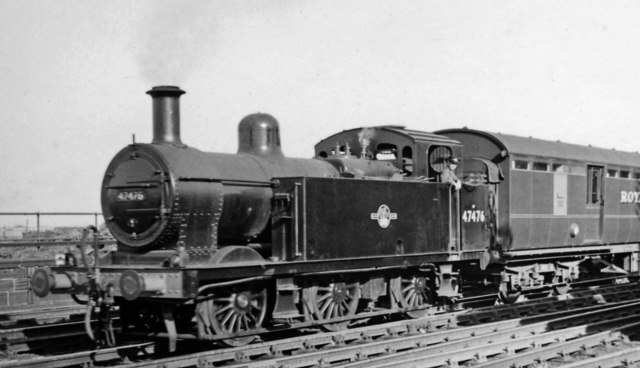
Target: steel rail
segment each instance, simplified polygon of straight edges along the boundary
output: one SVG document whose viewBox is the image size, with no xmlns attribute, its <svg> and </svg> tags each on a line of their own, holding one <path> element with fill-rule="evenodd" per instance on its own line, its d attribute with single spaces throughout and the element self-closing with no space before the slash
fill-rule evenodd
<svg viewBox="0 0 640 368">
<path fill-rule="evenodd" d="M 346 330 L 333 333 L 310 335 L 234 348 L 202 352 L 195 354 L 138 363 L 127 366 L 136 367 L 169 367 L 212 366 L 223 363 L 238 364 L 247 364 L 258 358 L 268 359 L 287 354 L 302 354 L 306 351 L 326 348 L 325 353 L 332 354 L 335 348 L 351 344 L 361 344 L 365 346 L 373 341 L 415 336 L 422 339 L 436 331 L 441 331 L 448 340 L 469 337 L 482 331 L 489 333 L 502 329 L 514 328 L 521 324 L 532 324 L 553 318 L 558 318 L 585 311 L 596 311 L 613 306 L 630 305 L 630 302 L 614 302 L 631 298 L 640 298 L 640 289 L 637 284 L 606 285 L 599 289 L 591 288 L 580 292 L 575 291 L 576 296 L 572 299 L 568 297 L 550 297 L 512 305 L 493 306 L 474 310 L 438 314 L 415 320 L 407 320 Z M 105 349 L 84 354 L 84 363 L 90 364 L 93 355 Z M 55 366 L 64 366 L 65 356 L 55 357 Z M 78 354 L 70 356 L 68 362 L 79 362 Z M 450 331 L 443 331 L 448 327 L 458 327 Z M 507 320 L 495 323 L 486 322 Z M 534 315 L 542 312 L 545 315 Z"/>
<path fill-rule="evenodd" d="M 523 324 L 531 324 L 552 318 L 558 318 L 577 313 L 574 308 L 581 307 L 583 311 L 596 311 L 608 307 L 602 304 L 603 300 L 610 301 L 632 295 L 630 293 L 620 292 L 619 286 L 609 287 L 607 292 L 560 301 L 568 310 L 551 312 L 555 308 L 543 307 L 539 300 L 519 305 L 525 312 L 521 314 L 535 314 L 537 310 L 545 310 L 546 316 L 529 316 L 493 323 L 483 318 L 467 318 L 475 311 L 464 311 L 430 316 L 415 320 L 406 320 L 375 326 L 370 326 L 331 333 L 298 337 L 236 348 L 223 349 L 211 352 L 204 352 L 188 355 L 126 365 L 126 367 L 176 367 L 209 366 L 237 364 L 241 366 L 250 366 L 255 359 L 266 359 L 260 362 L 267 361 L 275 356 L 295 354 L 296 358 L 309 351 L 321 351 L 320 355 L 334 354 L 336 350 L 345 344 L 361 344 L 365 346 L 378 339 L 390 339 L 405 336 L 414 336 L 417 341 L 423 340 L 437 331 L 442 331 L 442 336 L 447 339 L 462 338 L 485 331 L 485 333 L 494 332 L 498 329 L 514 328 Z M 491 309 L 509 309 L 518 308 L 518 305 L 489 307 L 477 312 L 484 314 Z M 519 313 L 491 313 L 496 318 L 515 318 Z M 444 328 L 460 326 L 459 319 L 464 325 L 472 321 L 477 324 L 445 331 Z M 557 298 L 547 298 L 546 303 L 556 304 L 555 309 L 560 309 Z M 308 366 L 327 363 L 310 360 L 303 365 Z M 635 299 L 640 298 L 640 289 L 636 286 Z M 614 306 L 626 306 L 631 302 L 619 302 Z M 294 366 L 301 362 L 289 362 Z M 289 366 L 283 362 L 283 366 Z"/>
<path fill-rule="evenodd" d="M 464 325 L 501 320 L 505 318 L 514 318 L 546 310 L 560 310 L 572 307 L 574 308 L 602 303 L 604 299 L 595 297 L 584 299 L 561 296 L 547 298 L 536 295 L 537 302 L 528 303 L 528 308 L 522 308 L 522 304 L 508 304 L 496 306 L 492 304 L 489 308 L 485 306 L 476 309 L 470 314 L 464 314 L 456 319 L 457 323 Z M 276 329 L 263 328 L 226 334 L 218 334 L 214 336 L 206 336 L 201 338 L 213 341 L 218 341 L 230 338 L 257 335 L 265 335 L 305 328 L 317 327 L 323 324 L 349 321 L 354 324 L 361 320 L 407 312 L 424 311 L 424 317 L 429 316 L 431 322 L 439 328 L 451 322 L 446 313 L 455 312 L 459 306 L 455 304 L 448 309 L 435 311 L 427 307 L 407 308 L 400 308 L 362 313 L 352 316 L 338 317 L 320 321 L 311 321 L 299 322 L 289 326 Z M 628 298 L 640 295 L 640 291 L 634 283 L 595 286 L 573 291 L 572 295 L 577 297 L 590 296 L 606 289 L 597 289 L 606 287 L 616 289 L 615 295 L 608 293 L 610 301 L 622 300 L 621 297 Z M 148 333 L 133 332 L 127 334 L 135 337 L 158 338 L 168 338 L 169 334 L 152 332 Z M 199 338 L 194 334 L 179 334 L 177 338 L 185 340 L 189 339 L 194 340 Z M 608 277 L 607 282 L 616 279 Z M 468 308 L 463 302 L 460 306 Z M 537 293 L 537 290 L 531 290 Z M 633 295 L 625 295 L 629 293 Z"/>
<path fill-rule="evenodd" d="M 351 316 L 333 318 L 322 321 L 307 321 L 276 329 L 262 328 L 235 333 L 221 334 L 203 337 L 210 341 L 218 341 L 230 338 L 257 335 L 267 336 L 273 334 L 300 329 L 316 327 L 326 323 L 335 323 L 349 321 L 356 323 L 360 320 L 388 316 L 394 314 L 424 310 L 424 316 L 429 322 L 427 328 L 431 330 L 449 327 L 456 327 L 502 320 L 508 318 L 517 318 L 537 313 L 550 312 L 601 304 L 606 301 L 610 302 L 640 297 L 640 290 L 636 284 L 620 284 L 616 285 L 608 285 L 609 291 L 604 291 L 606 298 L 602 293 L 604 289 L 591 289 L 575 291 L 570 299 L 566 296 L 553 296 L 544 298 L 534 299 L 525 304 L 520 303 L 514 304 L 495 305 L 474 309 L 472 313 L 462 313 L 458 310 L 442 310 L 437 313 L 432 313 L 426 308 L 401 308 L 363 313 Z M 169 338 L 168 333 L 145 333 L 134 332 L 126 334 L 134 337 L 157 338 Z M 178 334 L 178 338 L 184 340 L 195 340 L 199 338 L 194 334 Z"/>
<path fill-rule="evenodd" d="M 428 334 L 419 343 L 425 345 L 434 345 L 400 353 L 390 354 L 383 357 L 345 365 L 344 368 L 369 367 L 373 368 L 418 366 L 426 368 L 447 365 L 458 365 L 464 362 L 473 362 L 475 367 L 510 367 L 531 364 L 529 357 L 514 353 L 520 350 L 537 348 L 551 344 L 584 337 L 634 322 L 633 326 L 640 326 L 640 301 L 634 304 L 620 306 L 600 310 L 533 324 L 524 324 L 511 329 L 498 331 L 488 334 L 481 334 L 465 339 L 445 343 L 431 342 L 432 337 Z M 506 359 L 488 361 L 489 357 L 507 354 L 512 356 Z M 331 357 L 334 359 L 340 355 L 332 351 Z M 359 359 L 363 359 L 367 355 L 360 353 Z M 375 353 L 385 353 L 382 349 Z M 260 367 L 258 365 L 248 367 Z"/>
<path fill-rule="evenodd" d="M 20 324 L 25 324 L 29 323 L 36 324 L 48 324 L 61 319 L 68 319 L 75 315 L 79 316 L 84 313 L 85 307 L 74 304 L 67 304 L 55 306 L 49 306 L 25 309 L 18 310 L 16 309 L 8 309 L 0 310 L 0 341 L 4 329 Z"/>
<path fill-rule="evenodd" d="M 637 365 L 640 361 L 640 346 L 636 345 L 631 347 L 618 351 L 612 353 L 604 354 L 598 356 L 590 359 L 586 359 L 576 362 L 564 364 L 562 368 L 603 368 L 624 367 L 628 367 L 634 364 Z"/>
<path fill-rule="evenodd" d="M 154 343 L 146 342 L 112 348 L 102 349 L 55 356 L 38 357 L 29 359 L 17 359 L 0 361 L 0 368 L 58 368 L 76 366 L 92 366 L 95 364 L 106 364 L 120 361 L 125 357 L 134 358 L 132 357 L 148 356 L 154 353 Z"/>
<path fill-rule="evenodd" d="M 640 329 L 640 322 L 629 323 L 611 330 L 588 335 L 568 341 L 558 343 L 545 347 L 536 346 L 537 349 L 513 356 L 476 365 L 473 367 L 484 368 L 494 368 L 520 366 L 534 364 L 538 364 L 554 358 L 562 357 L 569 354 L 582 351 L 604 345 L 609 345 L 617 341 L 628 341 L 628 335 L 637 334 L 637 330 Z"/>
<path fill-rule="evenodd" d="M 18 353 L 30 353 L 34 351 L 48 352 L 53 349 L 59 352 L 61 346 L 65 346 L 70 344 L 87 343 L 91 343 L 86 335 L 85 322 L 80 315 L 74 315 L 76 319 L 60 317 L 57 317 L 58 322 L 48 324 L 0 329 L 0 352 L 4 352 L 6 356 Z M 119 317 L 113 316 L 114 322 L 119 323 Z M 95 319 L 91 321 L 93 326 L 97 322 Z M 65 322 L 59 322 L 61 318 Z M 119 325 L 115 328 L 119 331 Z"/>
</svg>

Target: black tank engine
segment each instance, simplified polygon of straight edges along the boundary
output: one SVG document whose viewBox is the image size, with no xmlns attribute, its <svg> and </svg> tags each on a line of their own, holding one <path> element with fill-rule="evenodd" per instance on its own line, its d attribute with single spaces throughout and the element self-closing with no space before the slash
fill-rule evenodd
<svg viewBox="0 0 640 368">
<path fill-rule="evenodd" d="M 268 114 L 252 114 L 239 122 L 239 146 L 237 154 L 203 152 L 182 143 L 180 135 L 179 97 L 185 92 L 176 87 L 162 86 L 149 90 L 153 103 L 153 141 L 149 144 L 132 143 L 116 154 L 105 172 L 101 195 L 104 218 L 118 245 L 116 251 L 108 252 L 95 243 L 66 256 L 64 263 L 49 270 L 39 269 L 31 282 L 37 295 L 44 296 L 51 292 L 73 294 L 76 299 L 104 310 L 119 304 L 123 331 L 168 337 L 172 346 L 179 337 L 213 340 L 229 345 L 247 344 L 259 333 L 276 325 L 306 326 L 317 325 L 333 331 L 344 327 L 360 313 L 402 313 L 417 318 L 447 300 L 462 296 L 464 285 L 495 283 L 507 291 L 567 278 L 558 262 L 616 253 L 607 261 L 619 263 L 634 255 L 637 269 L 637 244 L 617 253 L 606 247 L 587 247 L 578 252 L 561 247 L 547 253 L 561 258 L 541 264 L 534 253 L 518 254 L 518 267 L 515 272 L 506 265 L 513 238 L 498 203 L 506 200 L 499 187 L 509 172 L 509 151 L 491 152 L 492 157 L 466 156 L 461 140 L 477 151 L 465 130 L 456 131 L 453 138 L 392 125 L 345 130 L 321 141 L 315 146 L 315 159 L 286 158 L 281 149 L 278 122 Z M 456 171 L 464 183 L 459 189 L 439 179 L 452 157 L 462 158 L 463 169 Z M 527 269 L 537 266 L 535 277 Z"/>
</svg>

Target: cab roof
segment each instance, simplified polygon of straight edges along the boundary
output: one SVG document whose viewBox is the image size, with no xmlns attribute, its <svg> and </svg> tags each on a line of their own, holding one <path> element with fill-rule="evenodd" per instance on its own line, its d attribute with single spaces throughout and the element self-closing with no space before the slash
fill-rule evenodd
<svg viewBox="0 0 640 368">
<path fill-rule="evenodd" d="M 411 140 L 415 143 L 423 143 L 460 146 L 460 142 L 454 139 L 442 135 L 421 131 L 408 129 L 404 126 L 400 125 L 385 125 L 379 126 L 362 127 L 345 130 L 323 139 L 316 146 L 316 148 L 323 143 L 327 141 L 331 142 L 335 142 L 335 137 L 346 135 L 356 134 L 365 129 L 372 129 L 379 131 L 393 134 L 403 136 Z"/>
</svg>

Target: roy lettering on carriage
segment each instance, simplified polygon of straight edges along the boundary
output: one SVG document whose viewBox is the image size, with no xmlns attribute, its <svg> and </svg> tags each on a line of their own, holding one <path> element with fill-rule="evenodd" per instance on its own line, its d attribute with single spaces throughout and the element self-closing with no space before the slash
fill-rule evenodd
<svg viewBox="0 0 640 368">
<path fill-rule="evenodd" d="M 640 192 L 634 191 L 621 191 L 620 194 L 621 194 L 620 198 L 620 203 L 640 203 Z"/>
</svg>

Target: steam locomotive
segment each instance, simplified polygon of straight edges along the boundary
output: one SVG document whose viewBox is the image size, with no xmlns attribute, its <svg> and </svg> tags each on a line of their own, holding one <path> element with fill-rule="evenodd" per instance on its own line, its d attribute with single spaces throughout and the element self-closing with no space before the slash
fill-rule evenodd
<svg viewBox="0 0 640 368">
<path fill-rule="evenodd" d="M 259 333 L 283 326 L 318 326 L 330 330 L 340 330 L 356 317 L 400 313 L 416 319 L 446 301 L 465 295 L 471 285 L 494 284 L 505 300 L 529 287 L 563 283 L 603 272 L 625 273 L 637 271 L 640 234 L 638 219 L 640 166 L 637 154 L 461 129 L 444 130 L 434 134 L 390 125 L 344 130 L 317 143 L 313 159 L 286 158 L 281 149 L 278 122 L 268 114 L 251 114 L 240 121 L 238 154 L 208 153 L 183 144 L 180 137 L 179 97 L 185 92 L 174 86 L 159 86 L 148 91 L 153 103 L 153 141 L 149 144 L 133 143 L 122 149 L 109 164 L 102 184 L 101 201 L 106 222 L 117 243 L 117 251 L 109 252 L 92 243 L 83 244 L 80 250 L 61 257 L 58 266 L 34 272 L 31 289 L 42 298 L 51 292 L 71 294 L 78 301 L 107 311 L 113 304 L 119 305 L 123 331 L 167 337 L 173 347 L 177 339 L 213 340 L 232 346 L 247 344 Z M 456 174 L 464 181 L 459 189 L 440 179 L 448 160 L 461 157 L 462 167 Z"/>
</svg>

